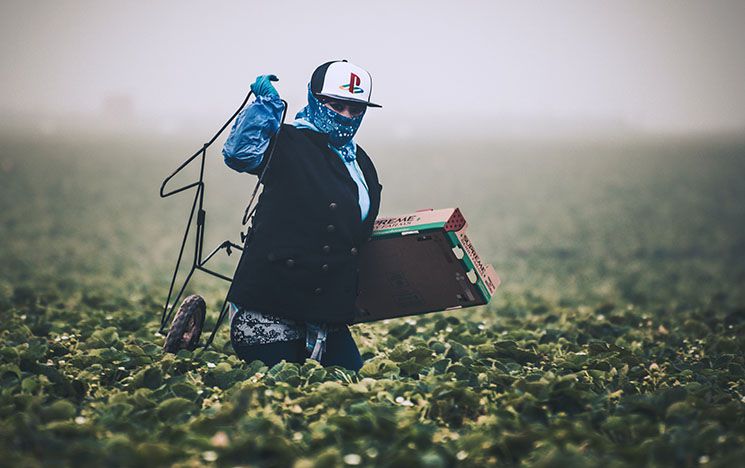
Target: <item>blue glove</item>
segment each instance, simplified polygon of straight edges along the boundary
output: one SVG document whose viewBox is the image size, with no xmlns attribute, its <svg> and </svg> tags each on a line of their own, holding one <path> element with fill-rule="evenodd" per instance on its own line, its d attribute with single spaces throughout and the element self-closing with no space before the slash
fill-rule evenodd
<svg viewBox="0 0 745 468">
<path fill-rule="evenodd" d="M 271 74 L 269 75 L 258 75 L 254 83 L 250 85 L 251 89 L 256 96 L 273 96 L 278 97 L 279 95 L 277 91 L 271 83 L 271 81 L 279 81 L 276 75 Z"/>
</svg>

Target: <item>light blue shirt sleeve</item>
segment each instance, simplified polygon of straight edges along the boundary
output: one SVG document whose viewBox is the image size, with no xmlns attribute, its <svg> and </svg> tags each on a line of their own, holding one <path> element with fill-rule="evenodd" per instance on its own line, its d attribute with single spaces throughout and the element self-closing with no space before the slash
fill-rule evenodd
<svg viewBox="0 0 745 468">
<path fill-rule="evenodd" d="M 279 96 L 257 96 L 255 100 L 238 114 L 222 150 L 225 164 L 232 169 L 238 172 L 247 172 L 259 166 L 271 138 L 279 128 L 284 105 Z"/>
</svg>

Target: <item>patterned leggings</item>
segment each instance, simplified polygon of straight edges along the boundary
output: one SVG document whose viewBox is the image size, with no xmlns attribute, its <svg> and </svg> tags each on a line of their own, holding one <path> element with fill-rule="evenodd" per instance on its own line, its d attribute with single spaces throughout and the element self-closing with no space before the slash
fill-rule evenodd
<svg viewBox="0 0 745 468">
<path fill-rule="evenodd" d="M 304 337 L 299 339 L 261 344 L 247 345 L 233 341 L 233 347 L 238 357 L 248 362 L 259 359 L 270 367 L 278 363 L 283 359 L 289 362 L 303 363 L 309 356 L 306 346 L 306 341 Z M 321 365 L 326 366 L 337 365 L 353 371 L 359 371 L 363 363 L 359 350 L 347 326 L 340 329 L 328 332 L 325 349 L 320 361 Z"/>
</svg>

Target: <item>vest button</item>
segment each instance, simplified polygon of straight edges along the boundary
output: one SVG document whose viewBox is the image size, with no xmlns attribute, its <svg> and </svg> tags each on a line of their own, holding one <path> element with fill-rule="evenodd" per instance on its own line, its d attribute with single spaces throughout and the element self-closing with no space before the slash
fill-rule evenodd
<svg viewBox="0 0 745 468">
<path fill-rule="evenodd" d="M 332 224 L 328 224 L 326 228 L 327 232 L 334 232 L 335 230 L 335 226 Z"/>
<path fill-rule="evenodd" d="M 322 247 L 322 251 L 327 254 L 330 252 L 331 248 L 329 245 L 325 245 Z"/>
<path fill-rule="evenodd" d="M 337 207 L 338 206 L 337 203 L 333 202 L 331 202 L 328 207 L 329 207 L 330 210 L 335 210 Z"/>
<path fill-rule="evenodd" d="M 274 253 L 273 252 L 269 252 L 271 253 L 268 253 L 267 258 L 270 261 L 274 261 L 275 259 L 276 258 Z"/>
<path fill-rule="evenodd" d="M 320 287 L 316 287 L 318 288 L 315 288 L 314 293 L 316 295 L 320 295 L 322 293 L 322 289 Z"/>
<path fill-rule="evenodd" d="M 356 256 L 358 253 L 358 249 L 356 247 L 352 247 L 350 250 L 350 254 L 354 256 Z"/>
<path fill-rule="evenodd" d="M 328 264 L 324 264 L 321 266 L 321 270 L 324 271 L 328 271 L 329 267 L 329 265 Z"/>
<path fill-rule="evenodd" d="M 295 263 L 294 259 L 290 258 L 285 261 L 287 267 L 293 267 Z"/>
</svg>

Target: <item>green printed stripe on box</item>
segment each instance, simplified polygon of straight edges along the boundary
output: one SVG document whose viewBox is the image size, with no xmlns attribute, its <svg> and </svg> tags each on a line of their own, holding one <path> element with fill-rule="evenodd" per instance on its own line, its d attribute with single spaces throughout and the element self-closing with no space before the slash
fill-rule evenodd
<svg viewBox="0 0 745 468">
<path fill-rule="evenodd" d="M 460 242 L 455 232 L 447 231 L 446 235 L 449 239 L 453 247 L 456 246 L 460 247 L 464 255 L 460 261 L 466 265 L 466 271 L 473 270 L 477 277 L 476 287 L 481 291 L 482 297 L 487 303 L 491 298 L 488 289 L 485 285 L 483 279 L 479 274 L 473 262 L 466 251 L 460 244 Z"/>
<path fill-rule="evenodd" d="M 445 224 L 444 222 L 438 222 L 434 223 L 430 223 L 419 225 L 408 226 L 402 227 L 396 227 L 384 229 L 377 230 L 373 231 L 372 236 L 376 238 L 380 237 L 393 235 L 411 231 L 420 231 L 443 228 Z"/>
</svg>

